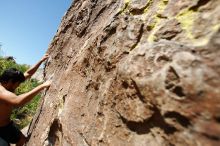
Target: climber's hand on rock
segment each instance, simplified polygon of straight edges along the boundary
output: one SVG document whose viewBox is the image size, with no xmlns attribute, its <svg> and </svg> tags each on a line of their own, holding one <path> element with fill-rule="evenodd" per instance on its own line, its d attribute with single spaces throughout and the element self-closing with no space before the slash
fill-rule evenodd
<svg viewBox="0 0 220 146">
<path fill-rule="evenodd" d="M 49 88 L 50 87 L 52 82 L 49 80 L 45 82 L 41 85 L 45 88 Z"/>
<path fill-rule="evenodd" d="M 50 57 L 49 54 L 46 53 L 42 58 L 41 60 L 42 62 L 46 60 Z"/>
</svg>

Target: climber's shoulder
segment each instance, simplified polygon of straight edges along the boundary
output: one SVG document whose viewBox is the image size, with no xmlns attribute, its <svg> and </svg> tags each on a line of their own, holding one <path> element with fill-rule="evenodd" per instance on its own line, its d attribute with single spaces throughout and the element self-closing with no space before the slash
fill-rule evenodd
<svg viewBox="0 0 220 146">
<path fill-rule="evenodd" d="M 2 86 L 0 84 L 0 102 L 5 101 L 7 101 L 15 98 L 17 96 L 15 94 L 7 90 Z"/>
</svg>

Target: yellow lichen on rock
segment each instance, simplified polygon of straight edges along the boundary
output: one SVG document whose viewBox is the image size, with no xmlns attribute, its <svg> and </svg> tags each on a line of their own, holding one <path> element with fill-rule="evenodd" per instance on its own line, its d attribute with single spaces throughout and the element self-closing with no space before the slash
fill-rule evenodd
<svg viewBox="0 0 220 146">
<path fill-rule="evenodd" d="M 149 26 L 151 27 L 152 31 L 148 38 L 148 42 L 152 43 L 153 42 L 156 40 L 155 34 L 158 29 L 159 29 L 158 26 L 160 24 L 161 20 L 162 19 L 156 16 L 154 16 L 154 23 L 150 24 Z"/>
<path fill-rule="evenodd" d="M 180 22 L 181 26 L 181 27 L 185 32 L 186 36 L 194 46 L 201 46 L 205 45 L 209 42 L 211 35 L 215 32 L 220 28 L 220 24 L 213 25 L 210 30 L 211 31 L 209 35 L 199 38 L 195 38 L 194 33 L 193 35 L 193 31 L 196 21 L 197 17 L 199 13 L 200 12 L 196 12 L 198 11 L 188 9 L 184 9 L 183 11 L 178 14 L 175 18 Z"/>
<path fill-rule="evenodd" d="M 151 6 L 153 2 L 153 0 L 149 0 L 148 3 L 148 8 L 147 6 L 144 10 L 144 14 L 146 14 L 148 12 L 149 8 L 149 6 Z"/>
<path fill-rule="evenodd" d="M 125 0 L 125 4 L 130 2 L 132 0 Z"/>
<path fill-rule="evenodd" d="M 203 46 L 208 44 L 212 35 L 217 32 L 220 28 L 220 24 L 215 24 L 217 25 L 213 25 L 211 28 L 211 33 L 209 35 L 202 37 L 204 38 L 198 39 L 194 39 L 193 42 L 194 46 Z"/>
<path fill-rule="evenodd" d="M 186 9 L 187 10 L 184 10 L 179 14 L 176 16 L 176 18 L 180 23 L 183 30 L 185 30 L 186 34 L 189 39 L 194 39 L 194 37 L 192 33 L 193 26 L 195 19 L 196 15 L 197 15 L 195 11 Z"/>
<path fill-rule="evenodd" d="M 212 30 L 216 32 L 217 31 L 220 29 L 220 24 L 217 24 L 213 26 L 212 29 Z"/>
<path fill-rule="evenodd" d="M 166 7 L 169 0 L 160 0 L 157 6 L 158 10 L 157 11 L 158 14 L 162 14 L 164 11 Z"/>
<path fill-rule="evenodd" d="M 148 42 L 152 43 L 153 42 L 157 39 L 156 38 L 155 34 L 159 28 L 160 22 L 161 22 L 161 18 L 159 17 L 162 13 L 163 14 L 164 11 L 167 5 L 168 1 L 169 0 L 162 0 L 158 2 L 157 7 L 157 11 L 155 15 L 153 16 L 155 21 L 153 24 L 149 25 L 152 29 L 152 31 L 148 38 Z"/>
<path fill-rule="evenodd" d="M 124 0 L 124 4 L 122 8 L 119 13 L 125 13 L 125 11 L 126 11 L 131 0 Z"/>
</svg>

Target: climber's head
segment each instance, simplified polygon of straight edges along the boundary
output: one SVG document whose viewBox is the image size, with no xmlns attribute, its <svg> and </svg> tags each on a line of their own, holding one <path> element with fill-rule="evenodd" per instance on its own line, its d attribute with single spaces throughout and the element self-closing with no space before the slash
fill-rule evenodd
<svg viewBox="0 0 220 146">
<path fill-rule="evenodd" d="M 8 90 L 13 92 L 20 84 L 21 83 L 25 81 L 25 79 L 24 74 L 20 71 L 14 68 L 10 68 L 6 70 L 5 70 L 1 76 L 0 77 L 0 82 L 2 85 L 3 86 Z"/>
</svg>

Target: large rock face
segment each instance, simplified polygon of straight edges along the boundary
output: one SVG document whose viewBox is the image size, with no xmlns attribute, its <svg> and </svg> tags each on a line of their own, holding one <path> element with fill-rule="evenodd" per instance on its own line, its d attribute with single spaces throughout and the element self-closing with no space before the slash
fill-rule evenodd
<svg viewBox="0 0 220 146">
<path fill-rule="evenodd" d="M 61 146 L 104 146 L 108 145 L 113 146 L 220 146 L 220 140 L 220 12 L 220 0 L 75 0 L 67 12 L 48 50 L 51 56 L 46 66 L 45 75 L 46 79 L 52 78 L 53 83 L 42 100 L 41 106 L 31 125 L 29 132 L 30 138 L 28 145 L 33 146 L 46 146 L 50 145 Z"/>
</svg>

